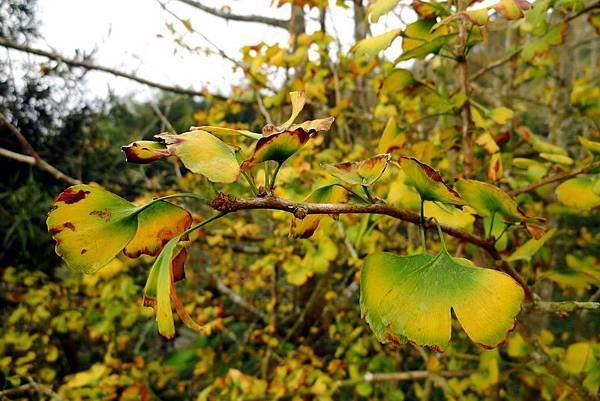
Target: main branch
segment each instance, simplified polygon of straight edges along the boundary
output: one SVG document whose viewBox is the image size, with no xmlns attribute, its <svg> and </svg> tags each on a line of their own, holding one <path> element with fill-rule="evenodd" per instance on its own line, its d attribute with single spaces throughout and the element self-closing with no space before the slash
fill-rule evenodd
<svg viewBox="0 0 600 401">
<path fill-rule="evenodd" d="M 263 209 L 278 210 L 287 212 L 301 219 L 310 214 L 325 214 L 329 215 L 350 214 L 373 214 L 386 215 L 407 222 L 430 228 L 436 227 L 434 223 L 428 220 L 422 223 L 419 214 L 406 210 L 380 203 L 368 204 L 341 204 L 296 202 L 275 197 L 264 197 L 245 199 L 239 199 L 221 194 L 208 203 L 213 209 L 227 213 L 243 210 Z M 441 224 L 440 226 L 443 232 L 460 240 L 474 245 L 486 251 L 497 262 L 497 267 L 511 276 L 524 288 L 527 298 L 531 299 L 531 292 L 526 284 L 519 275 L 502 257 L 495 247 L 493 242 L 452 226 Z"/>
</svg>

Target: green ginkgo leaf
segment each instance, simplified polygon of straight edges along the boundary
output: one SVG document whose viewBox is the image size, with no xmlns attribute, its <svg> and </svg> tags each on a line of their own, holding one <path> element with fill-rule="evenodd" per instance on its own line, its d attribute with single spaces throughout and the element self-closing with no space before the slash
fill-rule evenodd
<svg viewBox="0 0 600 401">
<path fill-rule="evenodd" d="M 76 271 L 86 273 L 93 273 L 110 262 L 118 253 L 122 251 L 135 235 L 138 224 L 137 216 L 138 208 L 128 201 L 97 186 L 81 184 L 69 187 L 57 197 L 53 203 L 54 208 L 48 214 L 47 223 L 48 229 L 56 242 L 56 254 L 63 258 L 69 267 Z"/>
<path fill-rule="evenodd" d="M 357 162 L 346 162 L 331 164 L 321 164 L 331 175 L 349 184 L 354 185 L 370 186 L 379 179 L 384 172 L 387 166 L 391 161 L 391 157 L 388 153 L 377 155 L 368 159 Z"/>
<path fill-rule="evenodd" d="M 437 256 L 422 254 L 402 257 L 388 253 L 377 253 L 367 257 L 361 274 L 360 295 L 361 314 L 366 319 L 378 340 L 385 343 L 392 342 L 398 345 L 410 342 L 440 350 L 447 348 L 451 335 L 451 309 L 471 340 L 486 348 L 496 347 L 505 340 L 507 335 L 513 328 L 525 294 L 518 283 L 505 273 L 473 266 L 468 260 L 451 257 L 444 248 Z"/>
<path fill-rule="evenodd" d="M 539 218 L 529 217 L 520 209 L 515 201 L 505 192 L 493 185 L 479 181 L 467 179 L 461 179 L 456 183 L 456 187 L 460 194 L 473 209 L 481 216 L 486 217 L 491 216 L 497 213 L 501 215 L 510 221 L 541 221 Z"/>
<path fill-rule="evenodd" d="M 553 228 L 544 234 L 541 238 L 537 239 L 533 238 L 529 240 L 521 246 L 507 258 L 507 262 L 512 262 L 517 260 L 521 260 L 530 261 L 532 258 L 555 233 L 557 229 Z"/>
<path fill-rule="evenodd" d="M 315 189 L 310 195 L 305 198 L 304 202 L 319 203 L 340 203 L 346 201 L 348 197 L 348 192 L 338 185 L 328 185 Z M 301 219 L 294 217 L 292 219 L 289 236 L 292 238 L 307 238 L 311 237 L 318 227 L 323 216 L 316 214 L 308 215 Z"/>
<path fill-rule="evenodd" d="M 600 206 L 600 176 L 580 176 L 563 182 L 555 189 L 555 193 L 559 201 L 563 204 L 574 209 L 589 210 L 596 208 Z"/>
<path fill-rule="evenodd" d="M 421 59 L 430 54 L 438 54 L 441 49 L 455 36 L 458 35 L 455 33 L 451 33 L 446 35 L 435 37 L 435 38 L 425 42 L 420 45 L 403 52 L 394 62 L 394 65 L 402 61 L 408 60 L 414 58 Z"/>
<path fill-rule="evenodd" d="M 206 131 L 196 130 L 177 135 L 165 133 L 155 136 L 165 141 L 170 152 L 177 156 L 188 169 L 194 173 L 204 175 L 212 182 L 227 183 L 231 183 L 236 181 L 240 173 L 240 168 L 236 158 L 235 153 L 230 147 L 218 138 Z"/>
<path fill-rule="evenodd" d="M 419 194 L 422 201 L 436 201 L 449 204 L 459 205 L 463 205 L 466 203 L 455 190 L 445 184 L 439 173 L 427 164 L 421 162 L 414 158 L 406 157 L 402 157 L 401 162 L 401 166 L 406 175 L 406 184 L 413 186 Z"/>
</svg>

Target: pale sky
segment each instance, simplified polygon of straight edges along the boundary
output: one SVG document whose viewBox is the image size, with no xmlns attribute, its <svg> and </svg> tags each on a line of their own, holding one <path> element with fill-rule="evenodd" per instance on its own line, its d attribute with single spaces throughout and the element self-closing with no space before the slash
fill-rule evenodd
<svg viewBox="0 0 600 401">
<path fill-rule="evenodd" d="M 178 48 L 164 23 L 171 21 L 182 35 L 185 31 L 181 24 L 165 12 L 155 0 L 38 0 L 38 19 L 41 23 L 39 30 L 43 39 L 34 44 L 39 48 L 52 49 L 66 57 L 73 57 L 77 48 L 86 53 L 96 49 L 94 59 L 95 63 L 134 73 L 141 77 L 167 84 L 196 89 L 204 87 L 226 93 L 230 85 L 240 83 L 240 73 L 232 74 L 232 64 L 215 55 L 194 55 L 181 48 L 174 55 L 174 50 Z M 181 17 L 190 19 L 194 29 L 200 31 L 229 55 L 238 59 L 240 47 L 262 42 L 286 44 L 288 38 L 287 31 L 260 24 L 228 21 L 210 15 L 179 2 L 171 0 L 167 6 Z M 90 97 L 104 97 L 111 90 L 119 96 L 133 95 L 137 98 L 146 98 L 153 95 L 155 91 L 137 83 L 98 72 L 91 72 L 86 75 L 86 84 Z M 274 17 L 288 18 L 289 14 L 288 6 L 278 8 L 269 6 L 272 0 L 201 0 L 206 5 L 216 8 L 228 5 L 235 14 L 257 14 Z M 331 33 L 337 32 L 347 50 L 352 44 L 353 29 L 352 12 L 335 6 L 332 0 L 327 25 Z M 401 26 L 398 18 L 391 14 L 381 18 L 378 24 L 370 26 L 375 35 Z M 186 40 L 196 46 L 210 47 L 198 35 L 188 34 Z M 308 23 L 307 29 L 310 34 L 319 27 L 314 13 Z M 403 14 L 403 19 L 408 22 L 414 21 L 414 16 Z M 12 51 L 10 56 L 16 56 L 16 52 Z"/>
</svg>

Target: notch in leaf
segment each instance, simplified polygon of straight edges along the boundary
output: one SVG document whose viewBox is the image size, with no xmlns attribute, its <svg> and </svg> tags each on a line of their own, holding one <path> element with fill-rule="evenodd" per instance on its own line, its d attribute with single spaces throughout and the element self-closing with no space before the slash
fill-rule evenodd
<svg viewBox="0 0 600 401">
<path fill-rule="evenodd" d="M 421 162 L 415 158 L 402 156 L 401 161 L 401 166 L 406 175 L 406 184 L 413 186 L 419 194 L 422 201 L 434 201 L 456 205 L 465 205 L 466 203 L 457 192 L 446 184 L 439 173 L 427 164 Z"/>
<path fill-rule="evenodd" d="M 370 186 L 380 178 L 386 169 L 392 159 L 390 154 L 385 153 L 374 156 L 368 159 L 356 162 L 346 162 L 331 164 L 321 164 L 330 174 L 346 183 L 353 185 Z"/>
<path fill-rule="evenodd" d="M 155 255 L 161 250 L 164 244 L 174 236 L 180 234 L 191 225 L 192 220 L 189 212 L 170 203 L 162 201 L 155 202 L 145 207 L 138 207 L 126 200 L 97 186 L 80 184 L 70 187 L 60 194 L 53 203 L 54 208 L 49 212 L 47 222 L 48 229 L 56 242 L 56 253 L 75 271 L 86 273 L 94 273 L 107 264 L 123 250 L 129 256 L 136 257 L 142 254 Z"/>
<path fill-rule="evenodd" d="M 468 260 L 452 257 L 444 247 L 441 252 L 435 256 L 423 254 L 402 257 L 388 253 L 377 253 L 367 257 L 361 274 L 360 295 L 361 313 L 368 323 L 379 341 L 385 343 L 390 342 L 399 345 L 409 342 L 431 347 L 440 351 L 447 347 L 451 336 L 451 309 L 471 340 L 486 348 L 494 348 L 503 342 L 514 327 L 525 293 L 518 283 L 505 273 L 475 266 Z"/>
</svg>

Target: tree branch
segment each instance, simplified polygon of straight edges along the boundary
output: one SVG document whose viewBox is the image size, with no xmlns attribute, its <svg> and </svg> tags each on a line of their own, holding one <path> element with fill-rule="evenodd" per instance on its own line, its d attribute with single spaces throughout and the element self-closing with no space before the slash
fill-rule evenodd
<svg viewBox="0 0 600 401">
<path fill-rule="evenodd" d="M 592 302 L 570 301 L 551 302 L 545 301 L 535 301 L 532 306 L 533 309 L 537 311 L 552 313 L 568 313 L 573 312 L 579 310 L 587 310 L 591 311 L 600 312 L 600 302 Z"/>
<path fill-rule="evenodd" d="M 209 94 L 206 92 L 187 89 L 177 86 L 172 86 L 152 81 L 137 76 L 133 74 L 117 70 L 113 68 L 95 64 L 86 60 L 79 60 L 66 58 L 59 54 L 50 52 L 43 50 L 12 42 L 4 38 L 0 37 L 0 46 L 43 57 L 75 67 L 91 70 L 99 71 L 134 81 L 142 84 L 169 92 L 190 96 L 196 96 L 207 97 L 209 95 L 222 100 L 229 100 L 224 96 L 213 94 Z"/>
<path fill-rule="evenodd" d="M 0 148 L 0 155 L 15 160 L 32 165 L 48 173 L 55 178 L 71 185 L 81 184 L 80 181 L 67 175 L 50 164 L 40 157 L 17 127 L 12 124 L 1 112 L 0 114 L 0 121 L 15 135 L 22 146 L 30 156 L 23 155 L 6 149 Z"/>
<path fill-rule="evenodd" d="M 244 210 L 262 209 L 279 210 L 292 214 L 297 218 L 302 218 L 309 214 L 326 214 L 330 215 L 349 214 L 373 214 L 386 215 L 407 222 L 430 228 L 436 227 L 434 223 L 428 220 L 422 223 L 419 214 L 406 210 L 379 203 L 371 204 L 336 204 L 296 202 L 274 197 L 269 197 L 245 199 L 238 199 L 220 193 L 215 199 L 209 202 L 209 206 L 218 211 L 229 213 Z M 502 257 L 495 247 L 494 242 L 474 235 L 468 232 L 448 225 L 440 224 L 442 231 L 458 239 L 472 244 L 486 251 L 496 262 L 498 268 L 513 277 L 524 289 L 527 299 L 532 300 L 532 294 L 527 285 L 519 275 Z"/>
<path fill-rule="evenodd" d="M 183 3 L 207 13 L 227 20 L 246 22 L 260 23 L 279 28 L 286 29 L 287 31 L 290 21 L 291 20 L 286 20 L 262 16 L 260 15 L 240 15 L 209 7 L 197 1 L 191 0 L 177 0 Z"/>
<path fill-rule="evenodd" d="M 565 172 L 553 175 L 545 178 L 529 185 L 519 188 L 512 190 L 507 193 L 511 196 L 516 196 L 523 193 L 529 192 L 538 188 L 542 186 L 567 179 L 581 174 L 585 174 L 599 166 L 600 165 L 596 163 L 591 165 L 581 167 Z"/>
</svg>

